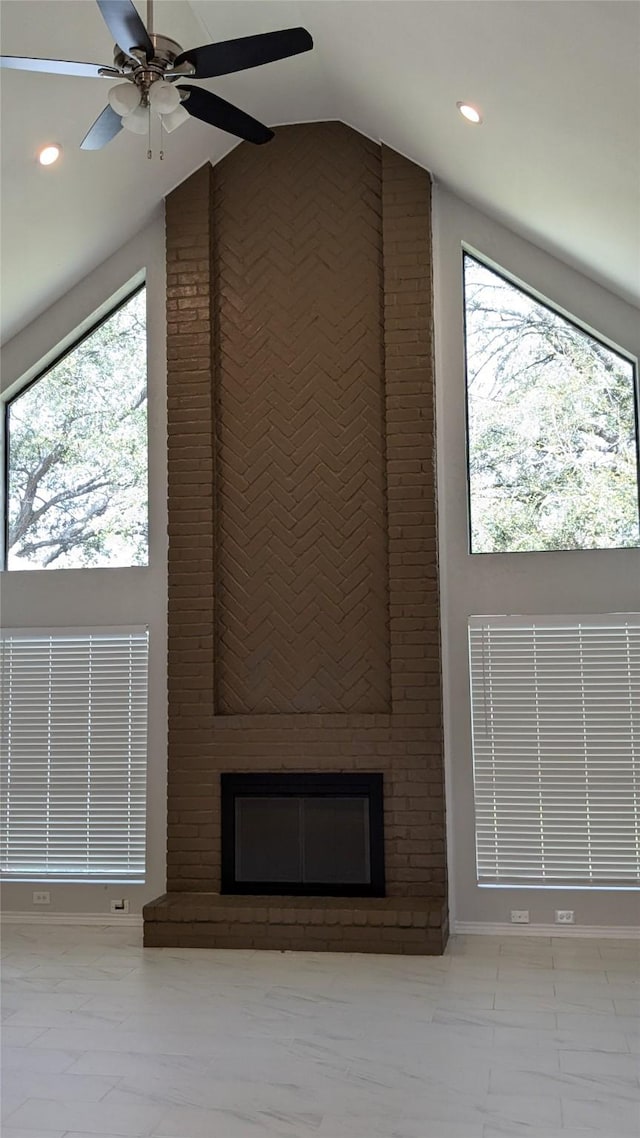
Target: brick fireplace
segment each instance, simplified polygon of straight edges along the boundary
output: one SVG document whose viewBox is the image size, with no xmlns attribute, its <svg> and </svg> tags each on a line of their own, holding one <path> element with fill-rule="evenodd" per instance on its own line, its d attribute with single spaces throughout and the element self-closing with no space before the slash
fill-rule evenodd
<svg viewBox="0 0 640 1138">
<path fill-rule="evenodd" d="M 205 165 L 169 196 L 166 210 L 167 258 L 169 507 L 169 733 L 167 893 L 145 907 L 145 945 L 439 953 L 447 941 L 447 920 L 433 412 L 430 178 L 425 171 L 338 122 L 281 127 L 269 147 L 240 146 L 214 168 Z M 221 776 L 244 773 L 369 773 L 383 776 L 385 897 L 221 894 Z"/>
</svg>

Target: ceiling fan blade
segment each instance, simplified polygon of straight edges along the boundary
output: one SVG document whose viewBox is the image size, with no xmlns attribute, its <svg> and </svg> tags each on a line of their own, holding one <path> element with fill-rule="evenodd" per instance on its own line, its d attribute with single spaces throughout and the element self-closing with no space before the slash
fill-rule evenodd
<svg viewBox="0 0 640 1138">
<path fill-rule="evenodd" d="M 301 53 L 312 49 L 313 43 L 311 35 L 303 27 L 265 33 L 202 46 L 185 51 L 176 57 L 173 67 L 177 67 L 184 62 L 190 62 L 195 68 L 194 78 L 201 79 L 216 77 L 254 67 Z"/>
<path fill-rule="evenodd" d="M 103 72 L 108 73 L 108 77 L 118 76 L 122 73 L 116 68 L 90 63 L 12 56 L 0 56 L 0 67 L 5 68 L 35 72 L 53 73 L 67 76 L 90 77 L 101 77 Z"/>
<path fill-rule="evenodd" d="M 143 50 L 148 60 L 154 56 L 154 48 L 143 22 L 131 0 L 96 0 L 103 18 L 116 44 L 126 53 L 130 55 L 135 48 Z"/>
<path fill-rule="evenodd" d="M 190 115 L 231 134 L 257 144 L 264 144 L 274 137 L 274 132 L 251 116 L 209 91 L 190 85 L 180 85 L 178 90 L 190 92 L 188 96 L 181 104 Z"/>
<path fill-rule="evenodd" d="M 122 119 L 108 104 L 95 121 L 87 133 L 81 144 L 81 150 L 100 150 L 122 130 Z"/>
</svg>

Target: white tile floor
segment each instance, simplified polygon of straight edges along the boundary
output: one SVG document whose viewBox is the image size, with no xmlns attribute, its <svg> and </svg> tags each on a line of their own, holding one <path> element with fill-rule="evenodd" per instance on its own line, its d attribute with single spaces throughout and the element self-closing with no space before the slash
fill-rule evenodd
<svg viewBox="0 0 640 1138">
<path fill-rule="evenodd" d="M 4 1138 L 143 1138 L 517 1138 L 637 1138 L 640 1133 L 639 1051 L 640 943 L 627 941 L 454 938 L 444 958 L 141 949 L 139 933 L 132 930 L 7 925 L 3 931 Z"/>
</svg>

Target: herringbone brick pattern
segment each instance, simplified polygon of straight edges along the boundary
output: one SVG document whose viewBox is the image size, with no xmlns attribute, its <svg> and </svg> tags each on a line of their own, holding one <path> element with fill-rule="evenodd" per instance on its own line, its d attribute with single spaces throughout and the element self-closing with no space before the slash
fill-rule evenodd
<svg viewBox="0 0 640 1138">
<path fill-rule="evenodd" d="M 385 712 L 390 702 L 387 552 L 385 492 L 381 160 L 379 147 L 339 124 L 319 124 L 304 131 L 284 128 L 264 151 L 241 146 L 216 169 L 214 251 L 218 340 L 216 387 L 217 407 L 217 709 L 218 713 Z"/>
</svg>

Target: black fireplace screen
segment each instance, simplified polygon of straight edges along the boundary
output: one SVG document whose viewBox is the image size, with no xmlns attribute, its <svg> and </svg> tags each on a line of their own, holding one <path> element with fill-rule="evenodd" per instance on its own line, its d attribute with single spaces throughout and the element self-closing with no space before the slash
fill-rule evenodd
<svg viewBox="0 0 640 1138">
<path fill-rule="evenodd" d="M 222 774 L 221 779 L 222 807 L 222 893 L 384 896 L 384 878 L 382 774 Z"/>
</svg>

